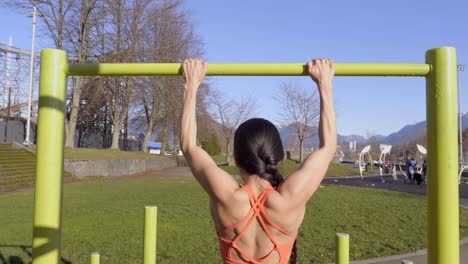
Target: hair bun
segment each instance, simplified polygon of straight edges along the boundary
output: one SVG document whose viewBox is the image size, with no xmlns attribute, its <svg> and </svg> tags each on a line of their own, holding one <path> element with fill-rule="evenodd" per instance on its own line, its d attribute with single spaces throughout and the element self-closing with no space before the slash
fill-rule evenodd
<svg viewBox="0 0 468 264">
<path fill-rule="evenodd" d="M 266 172 L 270 174 L 275 175 L 278 171 L 277 165 L 275 164 L 266 164 Z"/>
</svg>

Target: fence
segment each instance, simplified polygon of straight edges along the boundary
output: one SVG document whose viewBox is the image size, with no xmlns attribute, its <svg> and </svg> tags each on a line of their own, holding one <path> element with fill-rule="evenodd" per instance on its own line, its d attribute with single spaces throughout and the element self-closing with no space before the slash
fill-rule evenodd
<svg viewBox="0 0 468 264">
<path fill-rule="evenodd" d="M 9 143 L 13 142 L 22 143 L 25 141 L 26 129 L 26 120 L 20 118 L 20 120 L 10 120 L 0 121 L 0 143 Z M 30 138 L 32 143 L 35 143 L 36 133 L 36 124 L 32 123 L 30 127 Z"/>
</svg>

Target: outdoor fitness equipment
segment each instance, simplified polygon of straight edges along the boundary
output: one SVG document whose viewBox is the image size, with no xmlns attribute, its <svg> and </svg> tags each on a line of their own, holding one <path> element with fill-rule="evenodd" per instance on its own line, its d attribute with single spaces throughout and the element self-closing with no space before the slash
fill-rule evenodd
<svg viewBox="0 0 468 264">
<path fill-rule="evenodd" d="M 342 150 L 341 151 L 341 146 L 338 145 L 336 151 L 334 158 L 334 162 L 336 163 L 340 163 L 342 162 L 344 158 L 344 154 Z"/>
<path fill-rule="evenodd" d="M 460 164 L 459 180 L 459 183 L 461 183 L 461 178 L 464 171 L 464 170 L 468 168 L 468 165 L 462 164 Z"/>
<path fill-rule="evenodd" d="M 399 169 L 402 174 L 403 174 L 405 178 L 405 182 L 410 179 L 413 179 L 413 173 L 410 174 L 412 175 L 407 175 L 407 173 L 401 169 L 401 164 L 399 164 Z M 426 148 L 418 144 L 416 144 L 416 146 L 419 152 L 424 155 L 427 155 L 427 151 Z M 421 174 L 423 169 L 421 164 L 421 167 L 417 168 L 415 168 L 417 173 L 419 173 Z M 426 178 L 424 179 L 425 183 L 427 183 L 427 179 Z M 420 163 L 422 163 L 421 161 Z"/>
<path fill-rule="evenodd" d="M 431 180 L 428 185 L 428 217 L 427 232 L 429 264 L 442 263 L 459 264 L 459 214 L 458 179 L 457 120 L 453 117 L 457 116 L 457 69 L 455 47 L 442 47 L 426 51 L 426 63 L 413 64 L 337 63 L 335 69 L 335 76 L 418 76 L 426 78 L 426 93 L 428 156 L 428 169 L 431 173 Z M 66 96 L 66 76 L 83 75 L 182 75 L 181 63 L 113 63 L 91 64 L 68 64 L 66 52 L 56 49 L 44 49 L 41 54 L 39 105 L 39 114 L 37 130 L 37 146 L 32 253 L 33 264 L 58 264 L 60 260 L 62 192 L 63 188 L 65 106 L 67 101 Z M 275 64 L 247 63 L 232 64 L 210 63 L 207 75 L 254 76 L 308 76 L 304 63 L 279 63 Z"/>
<path fill-rule="evenodd" d="M 371 156 L 369 152 L 371 148 L 371 145 L 368 145 L 362 149 L 359 156 L 358 163 L 361 179 L 363 179 L 363 171 L 367 169 L 366 168 L 367 163 L 365 159 L 367 153 L 367 155 L 368 159 L 371 164 L 373 164 L 373 161 Z"/>
<path fill-rule="evenodd" d="M 381 178 L 382 183 L 384 183 L 383 175 L 385 163 L 385 158 L 387 154 L 389 154 L 392 148 L 392 145 L 388 145 L 382 144 L 380 146 L 381 153 L 379 159 L 379 170 Z M 392 168 L 392 176 L 394 180 L 397 180 L 396 171 L 396 169 L 394 165 Z"/>
<path fill-rule="evenodd" d="M 427 155 L 427 151 L 426 148 L 418 144 L 416 144 L 418 150 L 421 154 L 426 155 Z"/>
<path fill-rule="evenodd" d="M 424 155 L 427 155 L 427 151 L 426 148 L 421 145 L 417 144 L 416 145 L 416 146 L 419 152 Z"/>
<path fill-rule="evenodd" d="M 417 167 L 417 172 L 421 174 L 424 178 L 424 182 L 427 183 L 427 179 L 425 175 L 423 175 L 423 162 L 425 161 L 420 161 L 421 165 L 418 169 Z M 427 155 L 427 150 L 424 146 L 417 144 L 416 145 L 418 150 L 421 154 L 426 155 Z"/>
</svg>

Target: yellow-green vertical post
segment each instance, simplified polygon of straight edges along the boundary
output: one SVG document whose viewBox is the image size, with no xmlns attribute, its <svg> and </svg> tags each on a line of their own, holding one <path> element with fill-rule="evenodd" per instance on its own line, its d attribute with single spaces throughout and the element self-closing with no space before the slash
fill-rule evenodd
<svg viewBox="0 0 468 264">
<path fill-rule="evenodd" d="M 100 254 L 96 252 L 92 252 L 94 253 L 91 253 L 91 264 L 100 264 Z"/>
<path fill-rule="evenodd" d="M 144 264 L 156 264 L 157 232 L 157 206 L 145 206 L 144 234 Z"/>
<path fill-rule="evenodd" d="M 338 264 L 349 264 L 349 235 L 345 233 L 338 233 L 337 232 L 335 241 L 336 243 L 336 250 L 335 263 Z"/>
<path fill-rule="evenodd" d="M 37 138 L 36 161 L 35 195 L 34 198 L 34 216 L 32 250 L 33 264 L 56 264 L 60 263 L 61 228 L 61 211 L 62 203 L 64 135 L 66 80 L 67 54 L 63 51 L 54 49 L 44 49 L 41 54 L 40 79 L 38 124 Z"/>
<path fill-rule="evenodd" d="M 458 170 L 457 121 L 457 73 L 455 48 L 449 47 L 443 47 L 426 51 L 426 61 L 432 68 L 426 79 L 427 132 L 428 152 L 428 205 L 428 263 L 432 264 L 459 263 L 459 210 Z"/>
</svg>

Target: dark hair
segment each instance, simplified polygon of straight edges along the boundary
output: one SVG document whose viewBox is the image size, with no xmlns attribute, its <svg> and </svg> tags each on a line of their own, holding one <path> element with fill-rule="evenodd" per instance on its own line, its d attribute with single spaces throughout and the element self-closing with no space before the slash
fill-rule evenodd
<svg viewBox="0 0 468 264">
<path fill-rule="evenodd" d="M 277 166 L 280 161 L 284 158 L 284 151 L 280 135 L 277 129 L 270 121 L 260 118 L 254 118 L 246 121 L 239 126 L 235 132 L 234 139 L 234 157 L 237 161 L 237 165 L 248 173 L 255 174 L 264 179 L 270 182 L 273 187 L 278 187 L 284 180 L 283 176 L 279 173 Z M 296 240 L 293 247 L 290 259 L 290 263 L 296 263 L 297 253 Z"/>
<path fill-rule="evenodd" d="M 280 136 L 278 130 L 272 123 L 267 120 L 259 118 L 254 118 L 246 121 L 237 128 L 234 138 L 234 156 L 239 167 L 252 174 L 255 174 L 264 179 L 269 181 L 273 187 L 278 187 L 284 180 L 282 175 L 278 172 L 277 165 L 284 157 L 284 152 Z"/>
</svg>

